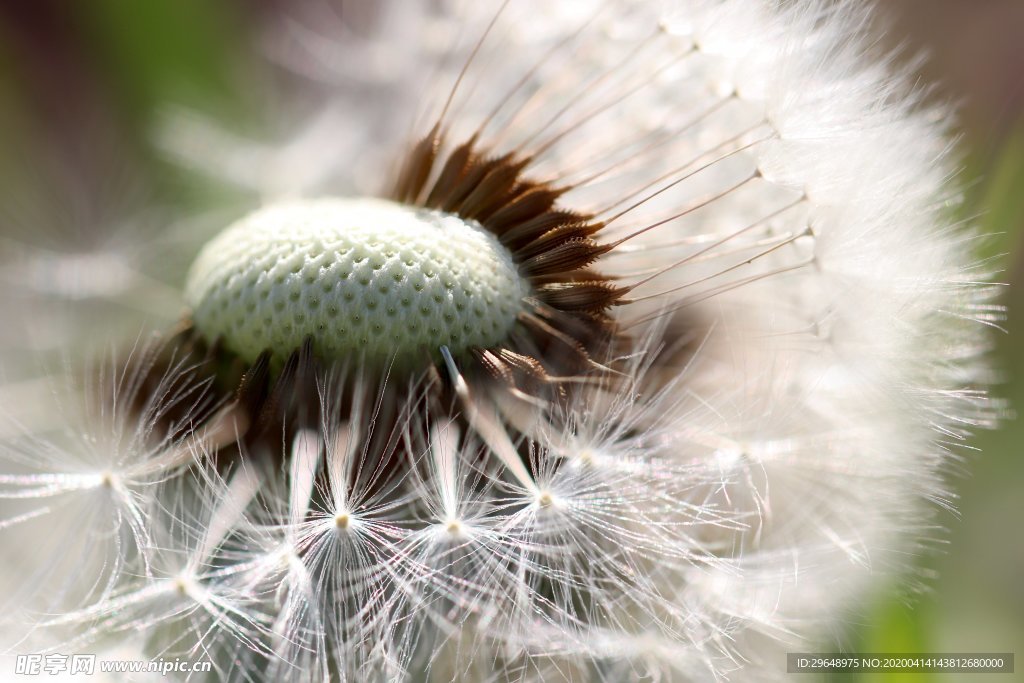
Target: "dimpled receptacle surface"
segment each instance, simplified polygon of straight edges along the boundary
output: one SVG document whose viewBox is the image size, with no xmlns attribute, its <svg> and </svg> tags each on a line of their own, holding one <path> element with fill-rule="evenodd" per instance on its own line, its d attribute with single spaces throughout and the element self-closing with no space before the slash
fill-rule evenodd
<svg viewBox="0 0 1024 683">
<path fill-rule="evenodd" d="M 479 224 L 448 214 L 371 199 L 319 199 L 280 203 L 260 210 L 231 225 L 202 249 L 190 272 L 185 293 L 196 329 L 209 341 L 221 338 L 226 347 L 251 363 L 266 348 L 278 360 L 285 358 L 311 336 L 318 356 L 326 360 L 412 360 L 435 354 L 442 344 L 457 353 L 473 346 L 488 347 L 503 341 L 514 326 L 528 288 L 507 249 Z"/>
</svg>

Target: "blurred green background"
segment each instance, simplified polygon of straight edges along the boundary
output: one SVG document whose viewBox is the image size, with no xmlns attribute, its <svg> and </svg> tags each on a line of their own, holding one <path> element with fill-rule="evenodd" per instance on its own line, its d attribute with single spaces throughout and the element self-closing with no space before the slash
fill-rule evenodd
<svg viewBox="0 0 1024 683">
<path fill-rule="evenodd" d="M 187 210 L 202 208 L 203 199 L 148 144 L 147 135 L 157 114 L 170 104 L 193 106 L 249 126 L 258 118 L 248 115 L 260 95 L 244 87 L 256 63 L 256 30 L 275 21 L 275 0 L 67 0 L 2 0 L 0 8 L 0 179 L 22 183 L 41 154 L 62 173 L 42 175 L 45 191 L 59 192 L 59 184 L 89 182 L 88 191 L 124 200 L 122 189 L 142 177 L 154 201 Z M 1007 380 L 996 391 L 1015 412 L 1024 412 L 1024 325 L 1015 313 L 1024 301 L 1024 254 L 1019 247 L 1024 226 L 1024 0 L 887 0 L 878 4 L 878 26 L 886 31 L 883 43 L 928 55 L 922 76 L 938 85 L 935 96 L 958 104 L 967 199 L 963 215 L 991 235 L 983 250 L 1001 270 L 1008 315 L 1005 334 L 997 334 L 998 360 Z M 980 453 L 966 453 L 954 486 L 959 496 L 959 514 L 944 513 L 941 552 L 916 559 L 927 593 L 914 596 L 902 583 L 884 587 L 859 610 L 856 627 L 844 637 L 848 650 L 867 652 L 978 652 L 1024 651 L 1024 421 L 1006 421 L 998 431 L 982 434 L 972 442 Z M 1024 680 L 1024 663 L 1017 661 L 1017 675 L 836 675 L 829 681 L 971 681 Z"/>
</svg>

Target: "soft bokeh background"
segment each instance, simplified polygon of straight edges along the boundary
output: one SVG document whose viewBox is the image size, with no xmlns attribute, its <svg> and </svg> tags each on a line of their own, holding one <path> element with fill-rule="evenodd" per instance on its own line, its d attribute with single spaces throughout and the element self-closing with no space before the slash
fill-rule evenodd
<svg viewBox="0 0 1024 683">
<path fill-rule="evenodd" d="M 266 27 L 285 0 L 66 0 L 0 0 L 0 186 L 4 187 L 0 237 L 36 240 L 91 240 L 94 227 L 134 213 L 144 217 L 148 206 L 172 207 L 182 215 L 203 210 L 205 188 L 164 162 L 148 141 L 156 118 L 171 105 L 194 106 L 244 130 L 259 129 L 265 96 L 255 84 L 280 74 L 256 58 L 258 27 Z M 997 334 L 998 358 L 1007 381 L 996 390 L 1013 410 L 1024 413 L 1024 324 L 1014 312 L 1024 309 L 1024 251 L 1019 247 L 1024 229 L 1024 0 L 888 0 L 879 3 L 878 26 L 886 31 L 881 43 L 902 47 L 908 55 L 927 53 L 922 78 L 938 84 L 934 96 L 958 103 L 967 200 L 963 215 L 991 235 L 983 250 L 1002 271 L 1009 316 L 1005 334 Z M 1015 652 L 1024 657 L 1024 421 L 1007 421 L 999 431 L 981 435 L 972 443 L 981 453 L 965 452 L 956 486 L 959 514 L 946 513 L 940 554 L 915 559 L 930 590 L 923 596 L 911 595 L 900 585 L 882 587 L 858 612 L 859 626 L 846 635 L 847 649 L 865 652 Z M 908 675 L 836 676 L 831 681 L 971 681 L 1024 680 L 1024 662 L 1018 661 L 1016 676 Z"/>
</svg>

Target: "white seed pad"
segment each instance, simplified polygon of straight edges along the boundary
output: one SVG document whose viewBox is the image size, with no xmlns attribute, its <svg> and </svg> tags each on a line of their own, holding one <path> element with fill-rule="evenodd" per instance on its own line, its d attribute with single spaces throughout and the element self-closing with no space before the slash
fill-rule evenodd
<svg viewBox="0 0 1024 683">
<path fill-rule="evenodd" d="M 197 329 L 209 342 L 221 337 L 225 346 L 251 363 L 266 348 L 279 360 L 284 359 L 311 336 L 317 353 L 324 359 L 406 359 L 434 353 L 445 344 L 456 354 L 472 346 L 489 347 L 508 337 L 529 289 L 507 249 L 478 223 L 440 212 L 418 209 L 376 199 L 319 199 L 280 203 L 260 210 L 231 225 L 204 247 L 191 269 L 184 293 Z"/>
</svg>

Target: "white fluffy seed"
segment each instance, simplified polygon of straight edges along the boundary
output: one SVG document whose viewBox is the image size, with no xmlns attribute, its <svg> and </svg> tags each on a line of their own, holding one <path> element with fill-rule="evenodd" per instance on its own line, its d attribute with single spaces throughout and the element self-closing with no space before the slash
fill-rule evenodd
<svg viewBox="0 0 1024 683">
<path fill-rule="evenodd" d="M 509 334 L 529 290 L 510 254 L 493 235 L 476 223 L 445 213 L 417 209 L 376 199 L 319 199 L 280 203 L 260 210 L 233 224 L 205 246 L 190 271 L 185 293 L 197 329 L 209 342 L 221 337 L 225 345 L 250 363 L 266 348 L 280 361 L 311 336 L 317 353 L 325 359 L 363 358 L 383 360 L 412 358 L 446 345 L 454 352 L 497 344 Z"/>
</svg>

